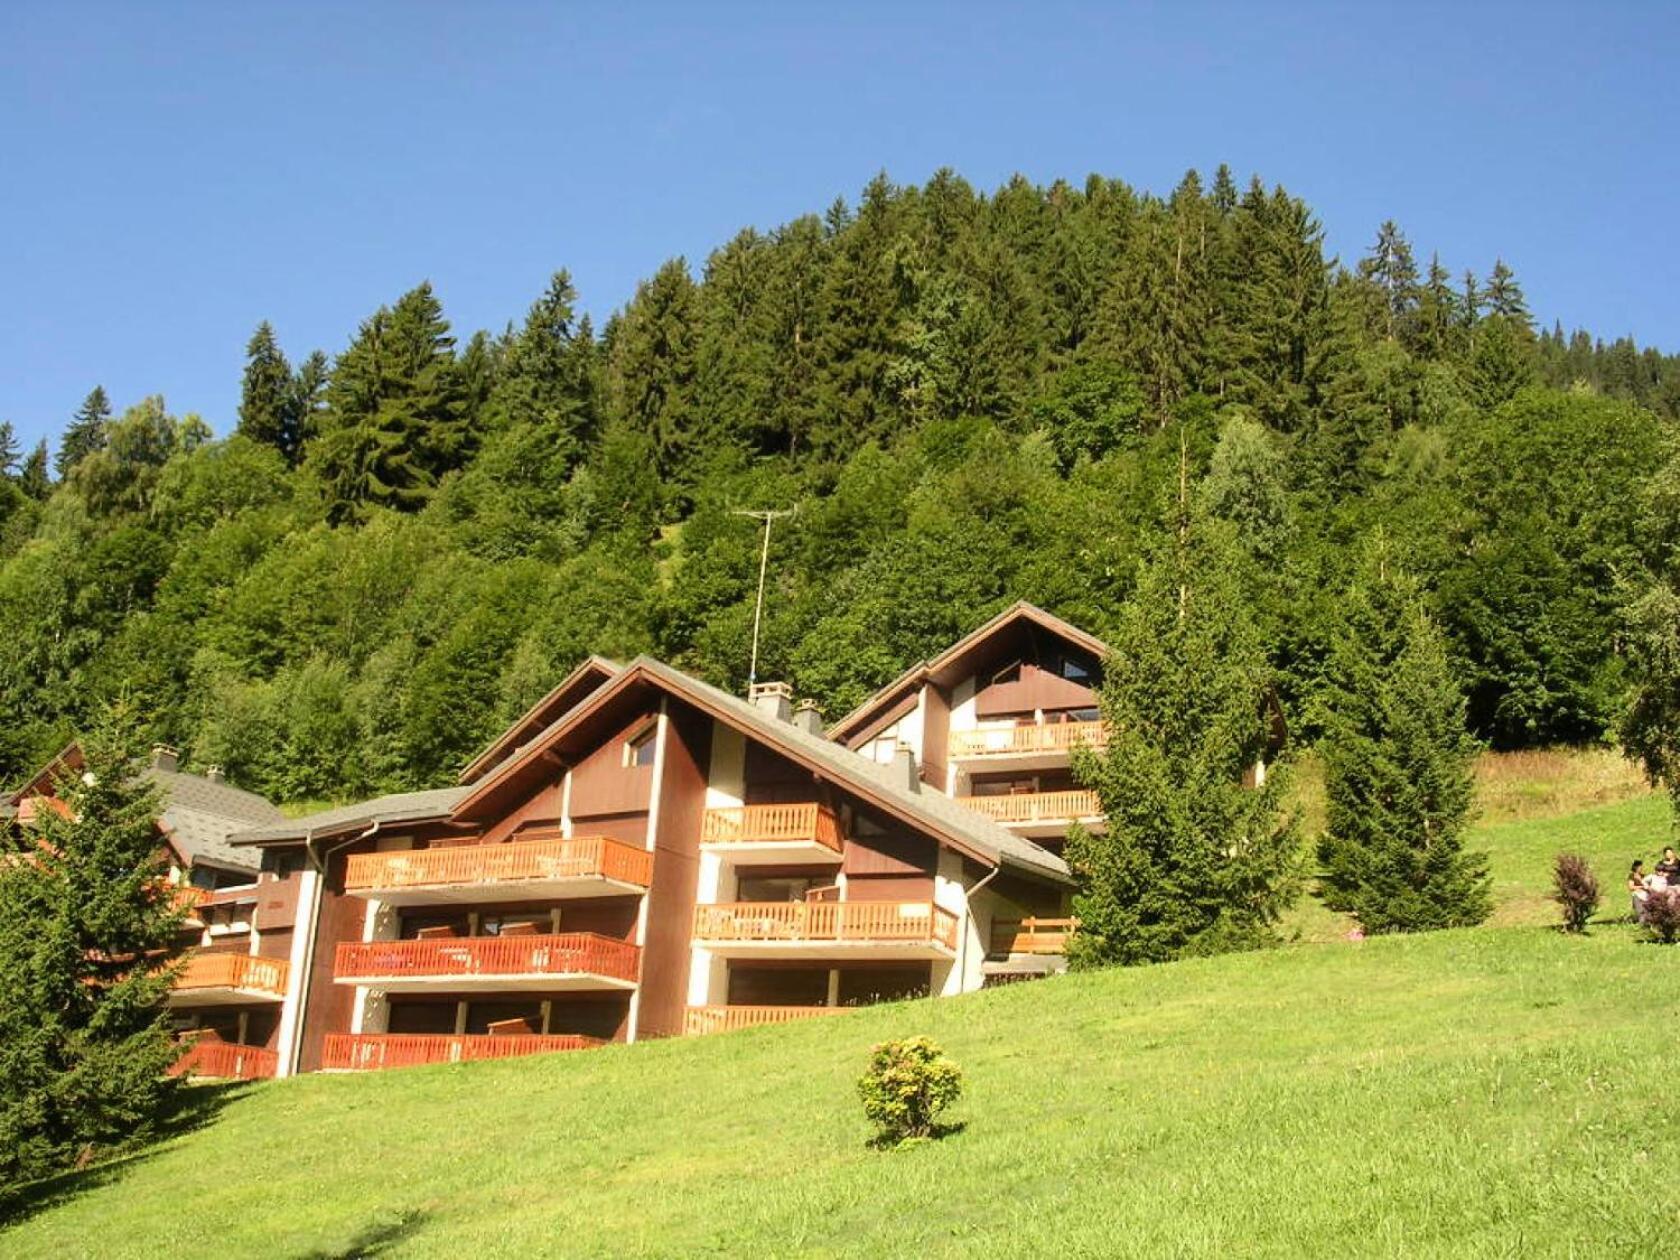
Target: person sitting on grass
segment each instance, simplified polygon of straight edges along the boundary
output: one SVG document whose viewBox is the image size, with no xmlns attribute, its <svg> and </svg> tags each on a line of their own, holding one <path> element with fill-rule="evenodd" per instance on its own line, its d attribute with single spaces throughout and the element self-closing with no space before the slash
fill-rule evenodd
<svg viewBox="0 0 1680 1260">
<path fill-rule="evenodd" d="M 1627 882 L 1627 887 L 1630 894 L 1633 915 L 1637 923 L 1643 923 L 1645 919 L 1645 908 L 1650 895 L 1650 890 L 1647 886 L 1642 860 L 1634 860 L 1631 866 Z"/>
<path fill-rule="evenodd" d="M 1672 846 L 1664 848 L 1662 859 L 1657 862 L 1655 868 L 1655 873 L 1663 877 L 1669 886 L 1680 884 L 1680 856 L 1676 856 L 1676 851 Z"/>
</svg>

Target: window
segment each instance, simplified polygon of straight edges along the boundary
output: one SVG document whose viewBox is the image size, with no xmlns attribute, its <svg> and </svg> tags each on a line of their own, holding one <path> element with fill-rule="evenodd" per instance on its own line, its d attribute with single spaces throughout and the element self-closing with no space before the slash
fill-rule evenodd
<svg viewBox="0 0 1680 1260">
<path fill-rule="evenodd" d="M 629 766 L 650 766 L 654 763 L 656 750 L 657 723 L 651 721 L 626 742 L 624 765 Z"/>
<path fill-rule="evenodd" d="M 1058 662 L 1060 677 L 1078 683 L 1084 683 L 1089 681 L 1091 677 L 1090 671 L 1084 666 L 1070 657 L 1064 657 Z"/>
<path fill-rule="evenodd" d="M 1021 677 L 1021 665 L 1020 661 L 1014 661 L 997 671 L 992 677 L 991 681 L 993 685 L 1018 682 Z"/>
</svg>

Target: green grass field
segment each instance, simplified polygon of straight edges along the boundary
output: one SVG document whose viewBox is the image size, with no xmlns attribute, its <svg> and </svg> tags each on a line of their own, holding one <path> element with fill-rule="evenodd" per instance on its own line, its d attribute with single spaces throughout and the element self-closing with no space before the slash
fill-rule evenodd
<svg viewBox="0 0 1680 1260">
<path fill-rule="evenodd" d="M 320 1076 L 196 1096 L 226 1104 L 199 1127 L 129 1160 L 38 1187 L 11 1207 L 0 1256 L 529 1256 L 1203 1256 L 1663 1255 L 1680 1252 L 1680 1114 L 1671 1091 L 1680 1003 L 1680 952 L 1642 944 L 1624 922 L 1618 868 L 1662 843 L 1668 820 L 1661 800 L 1639 797 L 1559 817 L 1492 823 L 1476 833 L 1492 854 L 1500 906 L 1495 926 L 1417 937 L 1299 944 L 1270 952 L 1044 981 L 957 999 L 873 1008 L 803 1025 L 533 1059 L 350 1077 Z M 940 1141 L 888 1153 L 872 1149 L 851 1084 L 874 1040 L 921 1031 L 937 1036 L 966 1069 L 970 1092 L 954 1116 L 965 1127 Z M 1560 846 L 1591 852 L 1609 891 L 1603 919 L 1584 940 L 1548 929 L 1547 865 Z"/>
</svg>

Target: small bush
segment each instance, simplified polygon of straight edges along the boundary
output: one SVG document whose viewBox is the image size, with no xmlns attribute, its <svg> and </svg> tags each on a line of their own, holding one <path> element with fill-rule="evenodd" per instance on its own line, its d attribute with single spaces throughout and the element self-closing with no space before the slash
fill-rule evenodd
<svg viewBox="0 0 1680 1260">
<path fill-rule="evenodd" d="M 1644 926 L 1651 939 L 1661 944 L 1672 944 L 1680 939 L 1680 891 L 1668 890 L 1660 892 L 1652 892 L 1645 906 Z"/>
<path fill-rule="evenodd" d="M 962 1095 L 962 1072 L 933 1039 L 923 1036 L 879 1044 L 872 1049 L 870 1063 L 857 1085 L 867 1117 L 878 1129 L 878 1141 L 883 1145 L 896 1145 L 908 1139 L 929 1137 L 935 1133 L 935 1118 Z"/>
<path fill-rule="evenodd" d="M 1601 892 L 1598 880 L 1586 858 L 1578 854 L 1558 853 L 1555 859 L 1553 878 L 1554 884 L 1553 900 L 1560 905 L 1565 930 L 1574 933 L 1584 932 L 1590 919 L 1600 904 Z"/>
</svg>

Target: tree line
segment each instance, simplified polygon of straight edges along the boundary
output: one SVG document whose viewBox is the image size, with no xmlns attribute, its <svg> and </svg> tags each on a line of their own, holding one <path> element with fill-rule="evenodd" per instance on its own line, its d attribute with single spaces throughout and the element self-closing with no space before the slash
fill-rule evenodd
<svg viewBox="0 0 1680 1260">
<path fill-rule="evenodd" d="M 1102 177 L 1041 187 L 1018 178 L 987 194 L 945 170 L 918 187 L 875 178 L 855 201 L 723 243 L 696 274 L 679 258 L 662 265 L 598 331 L 562 270 L 517 323 L 458 339 L 428 283 L 372 313 L 337 352 L 290 359 L 266 323 L 250 339 L 237 426 L 228 438 L 148 397 L 119 413 L 97 388 L 71 419 L 53 459 L 0 442 L 1 778 L 16 779 L 119 695 L 131 700 L 153 736 L 282 800 L 335 798 L 439 783 L 584 653 L 654 652 L 726 687 L 745 680 L 758 533 L 736 508 L 796 508 L 774 537 L 760 673 L 787 678 L 834 716 L 1013 599 L 1028 598 L 1108 636 L 1118 631 L 1183 480 L 1200 512 L 1230 528 L 1239 590 L 1296 737 L 1315 742 L 1331 728 L 1335 645 L 1350 615 L 1344 594 L 1376 532 L 1416 582 L 1475 737 L 1506 747 L 1613 737 L 1636 686 L 1643 639 L 1626 611 L 1669 565 L 1652 475 L 1664 466 L 1680 401 L 1678 361 L 1624 341 L 1535 329 L 1518 278 L 1502 260 L 1454 272 L 1385 222 L 1365 255 L 1347 265 L 1325 253 L 1322 227 L 1300 198 L 1222 169 L 1158 197 Z"/>
</svg>

